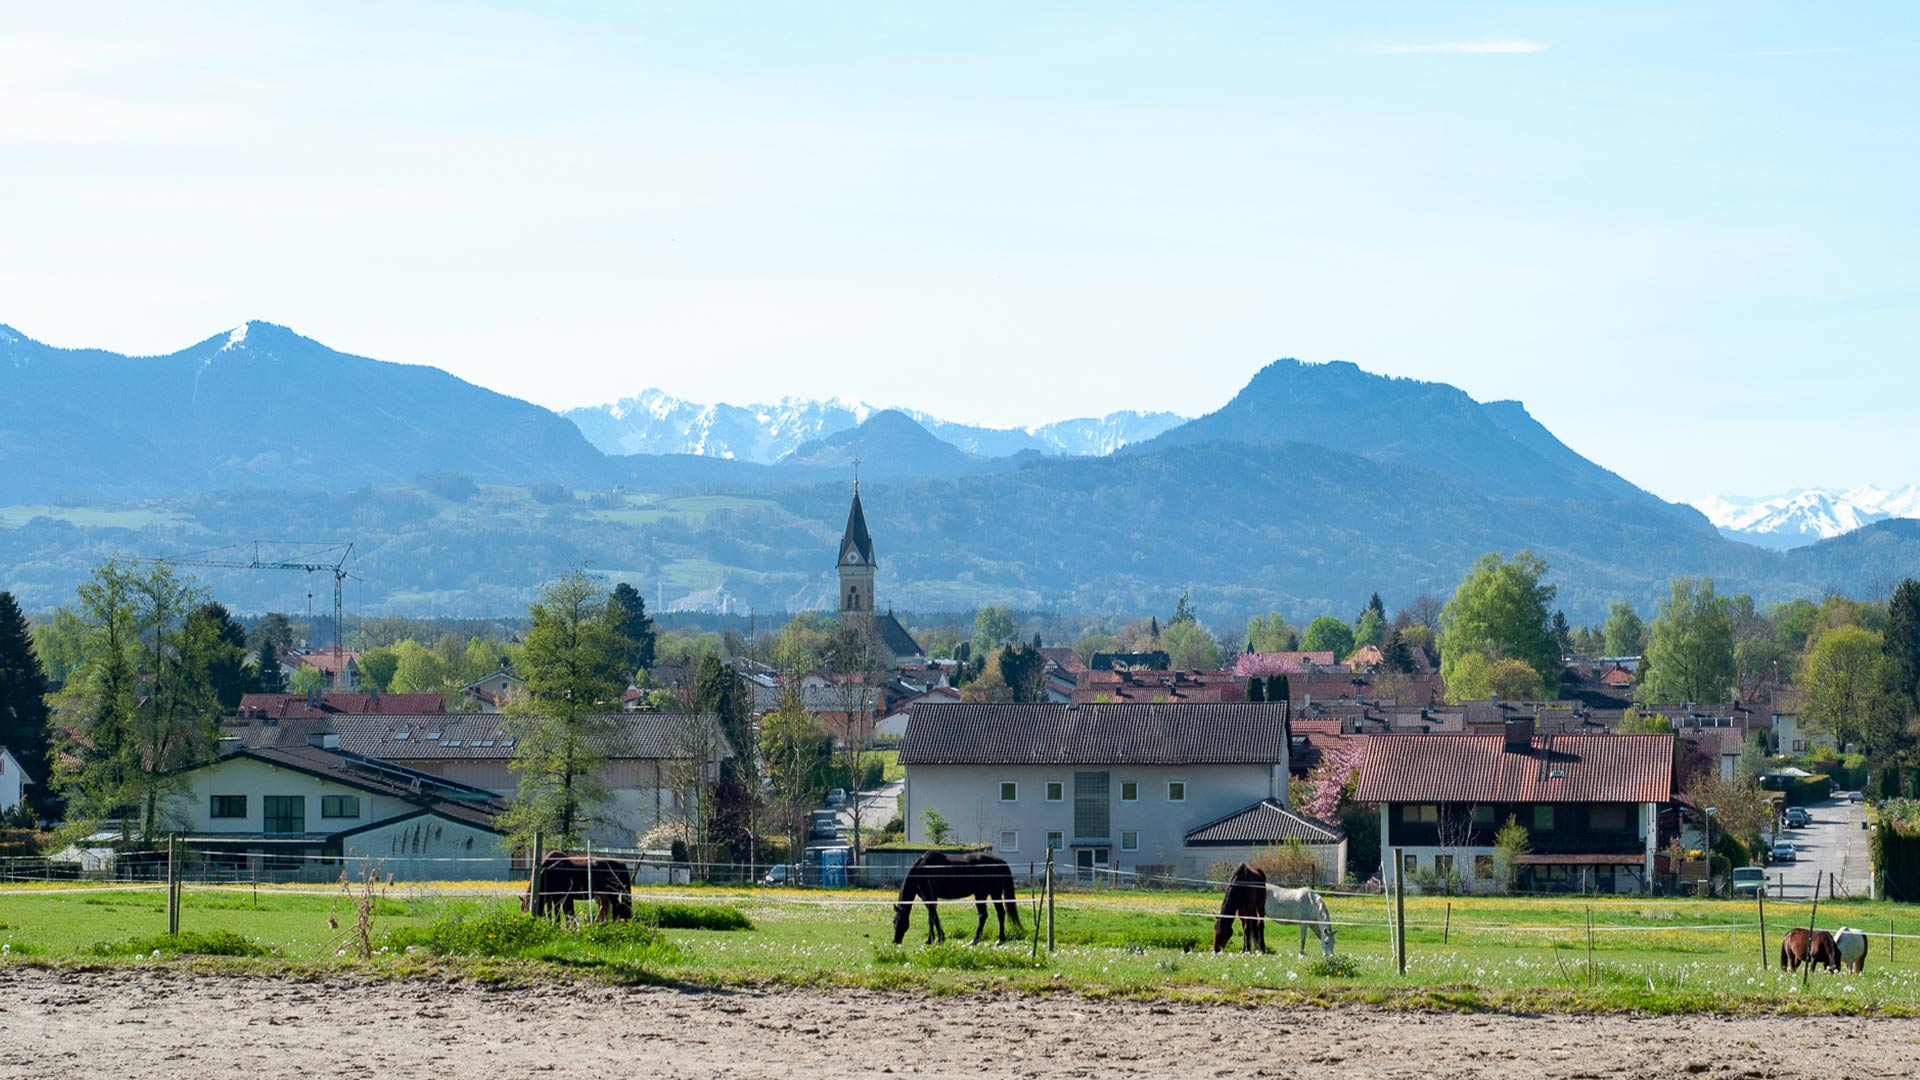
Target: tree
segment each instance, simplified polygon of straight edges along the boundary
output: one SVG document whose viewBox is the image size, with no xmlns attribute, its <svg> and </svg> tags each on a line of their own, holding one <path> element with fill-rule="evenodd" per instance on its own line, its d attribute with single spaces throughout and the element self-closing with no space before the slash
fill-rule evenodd
<svg viewBox="0 0 1920 1080">
<path fill-rule="evenodd" d="M 1381 644 L 1386 631 L 1386 625 L 1383 615 L 1369 607 L 1361 613 L 1354 627 L 1353 638 L 1356 646 Z"/>
<path fill-rule="evenodd" d="M 64 684 L 72 671 L 78 668 L 83 660 L 83 643 L 86 627 L 70 606 L 64 606 L 54 610 L 51 620 L 32 626 L 34 648 L 49 684 Z"/>
<path fill-rule="evenodd" d="M 1714 828 L 1734 837 L 1750 848 L 1758 844 L 1761 830 L 1773 825 L 1775 814 L 1773 805 L 1756 783 L 1749 779 L 1723 780 L 1716 770 L 1708 770 L 1696 776 L 1687 793 L 1691 801 L 1704 812 L 1707 807 L 1715 807 Z"/>
<path fill-rule="evenodd" d="M 1274 652 L 1295 651 L 1299 649 L 1299 634 L 1279 612 L 1271 612 L 1265 615 L 1255 616 L 1248 621 L 1246 634 L 1251 652 Z"/>
<path fill-rule="evenodd" d="M 1354 644 L 1353 632 L 1347 624 L 1336 616 L 1323 615 L 1314 619 L 1309 625 L 1303 639 L 1303 646 L 1306 651 L 1312 652 L 1331 651 L 1337 663 L 1353 650 Z"/>
<path fill-rule="evenodd" d="M 49 714 L 45 699 L 47 681 L 35 648 L 30 625 L 11 592 L 0 591 L 0 746 L 5 746 L 36 781 L 27 798 L 40 817 L 50 816 L 52 791 L 48 784 L 50 756 Z"/>
<path fill-rule="evenodd" d="M 1891 662 L 1884 652 L 1882 635 L 1851 625 L 1828 631 L 1819 637 L 1810 649 L 1798 682 L 1803 698 L 1802 712 L 1809 726 L 1832 736 L 1843 751 L 1848 745 L 1863 746 L 1873 710 L 1889 707 L 1882 696 L 1885 688 L 1893 684 L 1888 672 Z"/>
<path fill-rule="evenodd" d="M 382 692 L 394 691 L 394 682 L 400 659 L 398 651 L 390 646 L 382 646 L 363 651 L 358 660 L 361 682 L 372 689 Z M 263 648 L 272 649 L 269 644 Z"/>
<path fill-rule="evenodd" d="M 1893 691 L 1904 709 L 1920 708 L 1920 581 L 1907 577 L 1896 587 L 1889 601 L 1887 628 L 1882 642 L 1890 665 L 1889 674 Z"/>
<path fill-rule="evenodd" d="M 245 631 L 222 604 L 210 601 L 191 611 L 186 622 L 184 645 L 191 653 L 186 659 L 187 669 L 198 672 L 223 711 L 230 714 L 238 708 L 242 695 L 253 690 L 257 684 L 257 673 L 248 669 L 245 662 L 247 640 Z"/>
<path fill-rule="evenodd" d="M 1265 680 L 1257 675 L 1248 679 L 1246 687 L 1246 701 L 1250 703 L 1263 703 L 1265 699 Z"/>
<path fill-rule="evenodd" d="M 1047 698 L 1047 678 L 1044 658 L 1034 646 L 1004 646 L 996 655 L 1001 680 L 1005 683 L 1012 701 L 1018 703 L 1044 703 Z"/>
<path fill-rule="evenodd" d="M 255 684 L 261 693 L 275 694 L 287 692 L 286 676 L 275 645 L 270 641 L 266 641 L 261 644 L 255 666 Z"/>
<path fill-rule="evenodd" d="M 587 835 L 608 793 L 596 774 L 614 726 L 606 711 L 626 686 L 625 655 L 628 642 L 613 630 L 605 595 L 584 572 L 576 568 L 544 587 L 529 609 L 529 627 L 524 638 L 520 676 L 526 680 L 526 695 L 508 706 L 516 742 L 510 768 L 518 777 L 517 789 L 501 822 L 516 848 L 526 849 L 537 832 L 553 848 L 578 845 Z"/>
<path fill-rule="evenodd" d="M 389 685 L 392 692 L 409 694 L 442 693 L 451 685 L 451 667 L 441 655 L 409 637 L 397 643 L 392 647 L 396 657 L 395 669 Z M 593 609 L 599 610 L 597 603 Z"/>
<path fill-rule="evenodd" d="M 712 791 L 713 806 L 710 821 L 710 840 L 727 846 L 735 862 L 753 862 L 753 803 L 758 774 L 754 756 L 755 742 L 752 735 L 751 708 L 746 687 L 741 682 L 738 672 L 715 655 L 703 657 L 694 684 L 694 708 L 697 713 L 712 714 L 731 751 L 721 757 L 719 773 Z"/>
<path fill-rule="evenodd" d="M 854 856 L 858 857 L 863 841 L 863 817 L 865 806 L 856 794 L 865 773 L 881 690 L 887 676 L 886 663 L 891 655 L 881 646 L 871 620 L 859 619 L 843 624 L 834 634 L 827 652 L 827 668 L 833 675 L 837 703 L 846 726 L 840 742 L 851 799 Z"/>
<path fill-rule="evenodd" d="M 987 606 L 978 609 L 975 616 L 972 642 L 973 650 L 982 655 L 1011 640 L 1015 631 L 1014 620 L 1005 606 Z"/>
<path fill-rule="evenodd" d="M 774 663 L 780 670 L 795 673 L 812 670 L 822 663 L 830 633 L 835 624 L 817 613 L 804 612 L 787 621 L 777 636 L 773 652 Z"/>
<path fill-rule="evenodd" d="M 1496 698 L 1515 701 L 1542 698 L 1545 694 L 1542 676 L 1528 664 L 1513 658 L 1490 660 L 1484 653 L 1472 652 L 1457 656 L 1452 676 L 1445 678 L 1446 699 L 1449 703 Z"/>
<path fill-rule="evenodd" d="M 653 622 L 647 614 L 644 596 L 624 581 L 617 584 L 609 597 L 608 616 L 612 621 L 614 630 L 630 644 L 624 657 L 629 675 L 636 671 L 652 669 L 655 661 L 656 633 Z"/>
<path fill-rule="evenodd" d="M 1634 610 L 1633 606 L 1625 601 L 1616 601 L 1610 607 L 1608 617 L 1603 627 L 1604 649 L 1608 656 L 1638 656 L 1644 653 L 1647 641 L 1647 631 L 1644 623 Z"/>
<path fill-rule="evenodd" d="M 1169 623 L 1160 637 L 1160 648 L 1169 654 L 1171 667 L 1176 670 L 1214 670 L 1221 666 L 1220 650 L 1217 643 L 1210 634 L 1195 621 L 1190 619 Z"/>
<path fill-rule="evenodd" d="M 1169 628 L 1178 625 L 1197 622 L 1197 613 L 1190 603 L 1188 594 L 1184 590 L 1177 602 L 1176 609 L 1167 626 Z"/>
<path fill-rule="evenodd" d="M 1382 644 L 1383 667 L 1389 672 L 1398 674 L 1409 675 L 1415 672 L 1416 666 L 1411 649 L 1402 630 L 1398 628 L 1389 628 Z"/>
<path fill-rule="evenodd" d="M 1780 646 L 1777 630 L 1770 618 L 1757 607 L 1751 595 L 1743 593 L 1726 598 L 1725 602 L 1734 649 L 1735 687 L 1743 689 L 1765 680 L 1771 680 L 1778 670 L 1779 663 L 1791 659 Z"/>
<path fill-rule="evenodd" d="M 1287 674 L 1272 674 L 1267 677 L 1265 695 L 1265 701 L 1272 703 L 1290 702 L 1290 684 Z"/>
<path fill-rule="evenodd" d="M 809 815 L 831 785 L 833 742 L 815 717 L 804 710 L 797 687 L 790 685 L 783 690 L 778 708 L 761 718 L 760 752 L 767 771 L 769 799 L 779 825 L 790 842 L 790 852 L 800 852 Z"/>
<path fill-rule="evenodd" d="M 1557 588 L 1543 582 L 1548 564 L 1528 550 L 1507 561 L 1498 552 L 1484 555 L 1468 574 L 1442 612 L 1438 643 L 1442 655 L 1441 676 L 1450 687 L 1455 683 L 1457 666 L 1463 656 L 1476 652 L 1489 660 L 1515 658 L 1539 673 L 1546 694 L 1557 690 L 1562 658 L 1550 626 L 1550 610 Z"/>
<path fill-rule="evenodd" d="M 1501 882 L 1504 889 L 1511 890 L 1516 882 L 1521 859 L 1531 852 L 1529 832 L 1517 822 L 1517 817 L 1510 815 L 1507 821 L 1495 834 L 1494 841 L 1493 865 L 1495 874 Z"/>
<path fill-rule="evenodd" d="M 1614 729 L 1617 734 L 1673 734 L 1673 727 L 1671 721 L 1658 713 L 1642 714 L 1636 708 L 1630 707 L 1624 711 L 1621 719 Z"/>
<path fill-rule="evenodd" d="M 1553 614 L 1550 626 L 1551 633 L 1559 650 L 1563 657 L 1573 652 L 1573 631 L 1563 611 L 1556 610 Z"/>
<path fill-rule="evenodd" d="M 256 623 L 249 634 L 249 642 L 256 650 L 270 643 L 277 652 L 284 652 L 294 647 L 296 640 L 294 630 L 286 615 L 278 612 L 269 612 Z"/>
<path fill-rule="evenodd" d="M 300 695 L 309 695 L 324 690 L 326 679 L 318 669 L 304 665 L 294 672 L 287 684 L 288 691 Z"/>
<path fill-rule="evenodd" d="M 1671 582 L 1671 596 L 1663 602 L 1648 638 L 1640 695 L 1644 701 L 1665 704 L 1725 701 L 1734 679 L 1735 669 L 1732 629 L 1725 602 L 1715 595 L 1712 578 L 1676 578 Z"/>
<path fill-rule="evenodd" d="M 946 844 L 951 837 L 952 827 L 938 810 L 929 806 L 923 812 L 923 825 L 928 844 L 937 846 Z"/>
<path fill-rule="evenodd" d="M 1420 626 L 1437 630 L 1444 607 L 1443 601 L 1429 594 L 1422 594 L 1410 604 L 1395 615 L 1394 624 L 1404 629 L 1410 626 Z"/>
</svg>

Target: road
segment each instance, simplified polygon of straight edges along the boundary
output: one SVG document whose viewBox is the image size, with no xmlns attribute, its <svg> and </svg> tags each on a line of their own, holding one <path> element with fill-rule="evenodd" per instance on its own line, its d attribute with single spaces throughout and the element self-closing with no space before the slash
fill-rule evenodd
<svg viewBox="0 0 1920 1080">
<path fill-rule="evenodd" d="M 898 814 L 900 797 L 904 788 L 904 781 L 897 780 L 886 783 L 874 790 L 854 793 L 853 798 L 859 802 L 863 836 L 875 835 Z M 852 803 L 838 812 L 838 819 L 846 837 L 851 840 L 853 827 Z"/>
<path fill-rule="evenodd" d="M 1769 883 L 1776 883 L 1788 898 L 1812 896 L 1817 882 L 1824 896 L 1828 873 L 1833 874 L 1840 896 L 1866 897 L 1870 887 L 1870 864 L 1867 832 L 1861 828 L 1865 807 L 1840 799 L 1830 799 L 1807 808 L 1812 820 L 1808 827 L 1782 829 L 1782 836 L 1796 846 L 1796 862 L 1772 864 L 1768 870 Z"/>
</svg>

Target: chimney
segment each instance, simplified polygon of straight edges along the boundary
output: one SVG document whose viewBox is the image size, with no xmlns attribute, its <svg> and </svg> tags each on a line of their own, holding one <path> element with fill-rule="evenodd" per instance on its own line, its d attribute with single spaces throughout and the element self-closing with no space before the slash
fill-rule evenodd
<svg viewBox="0 0 1920 1080">
<path fill-rule="evenodd" d="M 1506 720 L 1504 724 L 1504 752 L 1526 754 L 1531 753 L 1534 733 L 1534 720 L 1530 717 Z"/>
<path fill-rule="evenodd" d="M 323 732 L 321 733 L 314 733 L 309 736 L 309 746 L 316 748 L 331 750 L 339 750 L 339 738 L 336 732 Z"/>
</svg>

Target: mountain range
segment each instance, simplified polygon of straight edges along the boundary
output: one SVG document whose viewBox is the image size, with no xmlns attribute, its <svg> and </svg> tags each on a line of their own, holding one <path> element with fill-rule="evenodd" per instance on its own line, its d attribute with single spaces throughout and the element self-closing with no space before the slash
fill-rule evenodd
<svg viewBox="0 0 1920 1080">
<path fill-rule="evenodd" d="M 883 410 L 864 403 L 787 397 L 774 404 L 698 404 L 650 388 L 611 404 L 571 409 L 564 413 L 598 449 L 609 455 L 646 454 L 685 454 L 720 457 L 764 464 L 778 463 L 805 444 L 851 429 Z M 948 421 L 917 410 L 898 410 L 941 440 L 973 455 L 1002 458 L 1026 451 L 1071 456 L 1100 455 L 1160 433 L 1184 421 L 1174 413 L 1128 411 L 1019 428 L 995 428 Z"/>
<path fill-rule="evenodd" d="M 1725 536 L 1776 550 L 1788 550 L 1836 537 L 1879 521 L 1920 518 L 1920 485 L 1911 484 L 1891 489 L 1866 484 L 1844 491 L 1817 487 L 1768 497 L 1753 498 L 1706 496 L 1692 502 Z"/>
<path fill-rule="evenodd" d="M 1762 601 L 1868 589 L 1873 581 L 1920 571 L 1920 522 L 1885 520 L 1783 553 L 1732 540 L 1696 508 L 1664 502 L 1565 446 L 1516 402 L 1479 402 L 1448 384 L 1375 376 L 1347 363 L 1272 362 L 1218 410 L 1186 422 L 1157 414 L 1124 414 L 1008 433 L 862 405 L 787 402 L 782 408 L 689 406 L 659 394 L 621 410 L 590 410 L 610 424 L 661 413 L 658 426 L 625 429 L 662 452 L 603 453 L 608 433 L 438 371 L 341 353 L 272 323 L 252 322 L 162 357 L 55 348 L 0 327 L 0 583 L 36 610 L 65 602 L 93 564 L 110 553 L 173 554 L 259 538 L 347 539 L 358 545 L 348 602 L 361 612 L 488 615 L 518 612 L 542 582 L 581 563 L 641 587 L 657 605 L 697 605 L 714 596 L 768 615 L 832 603 L 831 561 L 856 456 L 880 564 L 881 601 L 905 611 L 962 612 L 985 602 L 1116 618 L 1167 609 L 1182 592 L 1218 627 L 1273 609 L 1302 620 L 1330 610 L 1348 617 L 1376 589 L 1394 603 L 1449 590 L 1479 554 L 1532 548 L 1548 559 L 1568 617 L 1593 622 L 1618 598 L 1651 612 L 1672 574 L 1712 574 L 1726 591 L 1749 591 Z M 241 610 L 299 609 L 306 583 L 290 576 L 208 571 L 209 584 Z"/>
</svg>

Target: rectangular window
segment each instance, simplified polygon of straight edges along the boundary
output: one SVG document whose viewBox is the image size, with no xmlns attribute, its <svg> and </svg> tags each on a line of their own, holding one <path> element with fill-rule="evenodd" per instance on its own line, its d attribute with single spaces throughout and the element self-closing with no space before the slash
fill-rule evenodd
<svg viewBox="0 0 1920 1080">
<path fill-rule="evenodd" d="M 1011 830 L 1005 830 L 1000 833 L 998 849 L 1004 853 L 1017 853 L 1019 844 L 1019 835 L 1017 831 Z"/>
<path fill-rule="evenodd" d="M 1436 874 L 1444 878 L 1452 872 L 1454 863 L 1454 856 L 1450 854 L 1437 854 L 1434 860 Z"/>
<path fill-rule="evenodd" d="M 1402 821 L 1406 823 L 1437 824 L 1439 819 L 1438 814 L 1438 806 L 1434 804 L 1405 804 L 1402 808 Z"/>
<path fill-rule="evenodd" d="M 1017 802 L 1017 782 L 1003 781 L 1000 785 L 999 800 L 1004 803 L 1010 803 Z"/>
<path fill-rule="evenodd" d="M 1120 802 L 1125 803 L 1133 803 L 1138 801 L 1138 781 L 1122 781 L 1120 785 Z"/>
<path fill-rule="evenodd" d="M 1064 802 L 1064 783 L 1059 781 L 1046 781 L 1045 786 L 1045 801 L 1051 803 Z"/>
<path fill-rule="evenodd" d="M 1184 802 L 1186 798 L 1186 784 L 1182 781 L 1169 781 L 1167 787 L 1167 798 L 1169 802 Z"/>
<path fill-rule="evenodd" d="M 1472 820 L 1474 824 L 1481 825 L 1493 824 L 1495 817 L 1494 807 L 1487 805 L 1475 805 L 1472 809 Z"/>
<path fill-rule="evenodd" d="M 1628 818 L 1627 807 L 1619 805 L 1596 805 L 1589 808 L 1588 826 L 1590 830 L 1615 832 L 1624 831 L 1627 826 Z"/>
<path fill-rule="evenodd" d="M 1137 851 L 1139 848 L 1137 831 L 1128 830 L 1121 833 L 1121 849 L 1124 851 Z"/>
<path fill-rule="evenodd" d="M 1075 772 L 1074 777 L 1075 792 L 1074 803 L 1074 831 L 1077 839 L 1105 839 L 1110 837 L 1110 797 L 1109 774 L 1105 772 Z"/>
<path fill-rule="evenodd" d="M 1533 809 L 1533 828 L 1537 830 L 1552 831 L 1555 826 L 1555 807 L 1551 805 L 1536 805 Z"/>
<path fill-rule="evenodd" d="M 1487 879 L 1493 877 L 1493 857 L 1489 855 L 1474 855 L 1473 860 L 1474 877 L 1481 879 Z"/>
<path fill-rule="evenodd" d="M 358 796 L 350 795 L 322 796 L 321 817 L 326 818 L 360 818 L 360 800 Z"/>
<path fill-rule="evenodd" d="M 214 818 L 243 818 L 247 816 L 246 795 L 212 795 L 210 799 L 209 817 Z"/>
<path fill-rule="evenodd" d="M 1047 839 L 1047 846 L 1049 850 L 1058 851 L 1065 849 L 1063 833 L 1058 831 L 1050 831 L 1046 833 Z"/>
<path fill-rule="evenodd" d="M 267 834 L 301 834 L 305 833 L 304 796 L 265 796 L 263 802 L 264 817 L 263 832 Z"/>
<path fill-rule="evenodd" d="M 1403 872 L 1410 875 L 1417 873 L 1418 869 L 1418 855 L 1409 853 L 1403 855 Z"/>
</svg>

